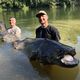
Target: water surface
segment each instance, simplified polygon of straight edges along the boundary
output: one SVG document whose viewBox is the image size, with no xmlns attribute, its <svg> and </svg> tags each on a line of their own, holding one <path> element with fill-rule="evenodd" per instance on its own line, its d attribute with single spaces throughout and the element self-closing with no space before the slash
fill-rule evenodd
<svg viewBox="0 0 80 80">
<path fill-rule="evenodd" d="M 0 42 L 0 80 L 80 80 L 80 65 L 73 68 L 66 68 L 55 65 L 43 65 L 38 62 L 32 61 L 29 60 L 26 54 L 25 55 L 22 51 L 18 51 L 14 49 L 11 43 L 8 43 Z M 61 37 L 60 43 L 61 42 L 65 44 L 69 45 L 75 48 L 77 53 L 75 57 L 80 58 L 80 52 L 79 47 L 80 49 L 80 43 L 77 37 L 80 36 L 80 18 L 79 14 L 80 10 L 78 8 L 64 9 L 60 9 L 52 8 L 54 9 L 46 10 L 47 14 L 48 12 L 49 18 L 49 23 L 53 25 L 59 30 Z M 22 32 L 22 39 L 26 38 L 27 37 L 32 38 L 30 37 L 35 38 L 35 30 L 39 25 L 38 19 L 35 16 L 35 15 L 38 10 L 28 10 L 24 11 L 4 11 L 0 13 L 0 20 L 5 22 L 6 27 L 9 28 L 9 18 L 12 16 L 16 18 L 17 20 L 17 25 L 21 28 Z M 77 15 L 76 13 L 77 11 Z"/>
</svg>

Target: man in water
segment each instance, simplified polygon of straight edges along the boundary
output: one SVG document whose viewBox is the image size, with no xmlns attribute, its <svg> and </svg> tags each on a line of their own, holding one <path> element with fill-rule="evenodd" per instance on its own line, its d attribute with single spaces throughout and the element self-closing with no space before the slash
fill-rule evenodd
<svg viewBox="0 0 80 80">
<path fill-rule="evenodd" d="M 10 25 L 11 25 L 9 29 L 7 30 L 9 34 L 13 34 L 14 35 L 19 39 L 21 38 L 21 29 L 17 26 L 16 25 L 16 19 L 13 17 L 12 17 L 8 20 L 10 21 Z"/>
<path fill-rule="evenodd" d="M 49 25 L 48 20 L 48 16 L 46 12 L 42 10 L 40 11 L 36 14 L 37 19 L 38 18 L 41 25 L 36 29 L 36 38 L 47 38 L 52 40 L 59 41 L 60 40 L 60 36 L 58 30 L 53 26 Z"/>
</svg>

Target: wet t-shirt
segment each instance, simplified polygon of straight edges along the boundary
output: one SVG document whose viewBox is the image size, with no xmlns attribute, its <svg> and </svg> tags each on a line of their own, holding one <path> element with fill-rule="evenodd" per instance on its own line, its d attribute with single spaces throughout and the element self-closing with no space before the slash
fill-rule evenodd
<svg viewBox="0 0 80 80">
<path fill-rule="evenodd" d="M 17 26 L 13 26 L 13 27 L 7 30 L 9 34 L 13 34 L 18 38 L 20 39 L 21 37 L 21 29 Z"/>
<path fill-rule="evenodd" d="M 59 41 L 60 39 L 59 31 L 53 26 L 49 25 L 45 28 L 41 26 L 40 27 L 36 29 L 36 38 L 47 38 L 52 40 Z"/>
</svg>

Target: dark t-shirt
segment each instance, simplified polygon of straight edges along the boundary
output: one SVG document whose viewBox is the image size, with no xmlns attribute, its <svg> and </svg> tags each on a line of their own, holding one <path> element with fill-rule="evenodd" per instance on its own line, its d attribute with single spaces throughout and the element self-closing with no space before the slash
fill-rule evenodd
<svg viewBox="0 0 80 80">
<path fill-rule="evenodd" d="M 41 25 L 40 27 L 36 29 L 36 38 L 47 38 L 52 40 L 59 41 L 60 40 L 60 36 L 58 30 L 54 27 L 50 25 L 47 26 L 49 27 L 43 28 Z"/>
</svg>

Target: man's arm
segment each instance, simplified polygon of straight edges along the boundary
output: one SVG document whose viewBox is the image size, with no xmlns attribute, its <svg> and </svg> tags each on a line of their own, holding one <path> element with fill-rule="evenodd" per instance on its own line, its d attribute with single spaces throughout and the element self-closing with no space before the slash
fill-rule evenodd
<svg viewBox="0 0 80 80">
<path fill-rule="evenodd" d="M 59 42 L 60 38 L 61 40 L 60 34 L 58 30 L 59 29 L 54 28 L 56 27 L 51 27 L 51 33 L 52 39 Z"/>
</svg>

